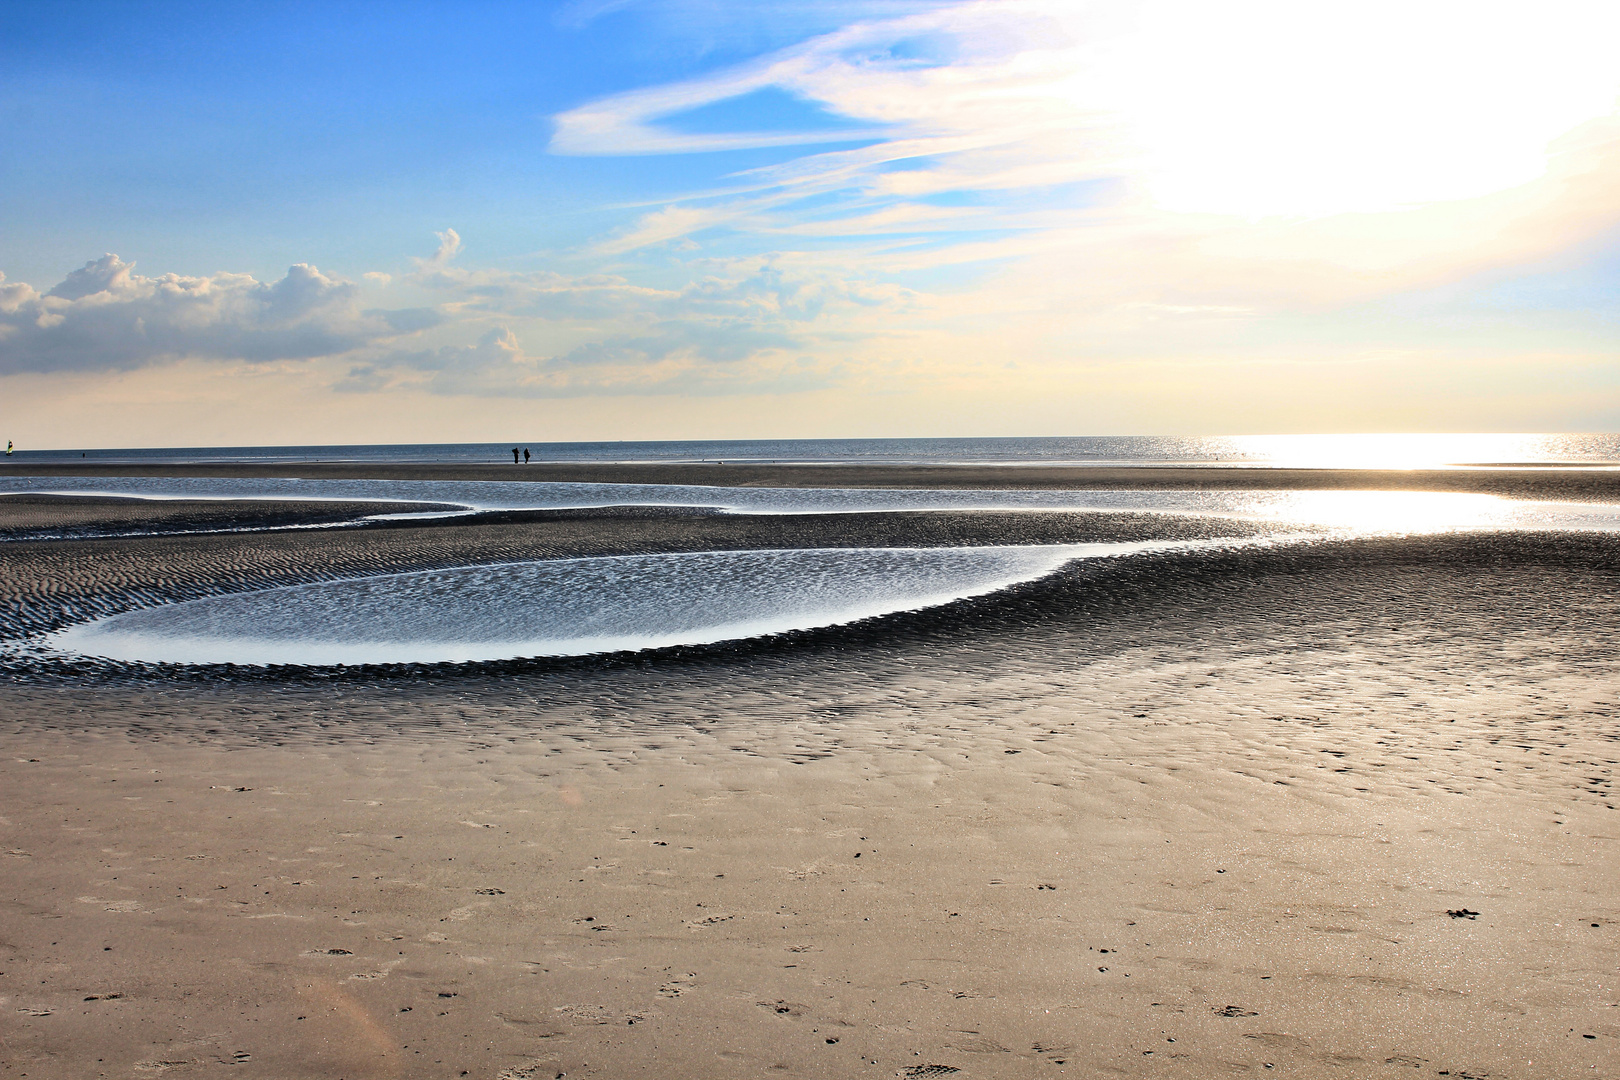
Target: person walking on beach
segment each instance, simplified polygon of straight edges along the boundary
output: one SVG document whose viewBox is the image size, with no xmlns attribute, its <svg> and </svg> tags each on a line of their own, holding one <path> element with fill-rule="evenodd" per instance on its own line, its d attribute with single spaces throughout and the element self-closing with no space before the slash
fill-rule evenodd
<svg viewBox="0 0 1620 1080">
<path fill-rule="evenodd" d="M 525 448 L 522 455 L 524 464 L 530 463 L 530 453 L 529 449 Z"/>
<path fill-rule="evenodd" d="M 519 449 L 515 447 L 512 450 L 514 462 L 516 465 L 519 461 Z"/>
</svg>

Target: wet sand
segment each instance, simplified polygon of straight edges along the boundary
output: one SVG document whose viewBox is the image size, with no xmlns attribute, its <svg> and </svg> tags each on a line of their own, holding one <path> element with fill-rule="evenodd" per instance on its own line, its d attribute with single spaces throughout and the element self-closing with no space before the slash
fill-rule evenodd
<svg viewBox="0 0 1620 1080">
<path fill-rule="evenodd" d="M 0 1059 L 1 1076 L 477 1077 L 1322 1076 L 1612 1077 L 1620 1073 L 1620 811 L 1611 787 L 1620 749 L 1620 540 L 1599 536 L 1477 536 L 1368 541 L 1110 561 L 944 609 L 765 641 L 624 658 L 275 677 L 243 671 L 12 668 L 0 678 Z M 933 514 L 760 519 L 626 510 L 381 529 L 12 543 L 0 548 L 4 637 L 128 604 L 365 571 L 551 555 L 836 543 L 1038 542 L 1143 536 L 1165 520 L 1133 515 Z"/>
<path fill-rule="evenodd" d="M 170 499 L 160 500 L 99 496 L 28 494 L 0 495 L 0 541 L 76 539 L 171 533 L 216 532 L 256 529 L 276 529 L 348 523 L 372 515 L 455 511 L 460 509 L 442 504 L 339 501 L 227 501 Z"/>
</svg>

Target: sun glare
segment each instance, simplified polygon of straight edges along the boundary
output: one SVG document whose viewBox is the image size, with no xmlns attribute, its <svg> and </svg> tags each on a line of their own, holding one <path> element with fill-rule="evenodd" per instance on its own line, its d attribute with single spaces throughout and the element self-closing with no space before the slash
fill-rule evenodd
<svg viewBox="0 0 1620 1080">
<path fill-rule="evenodd" d="M 1502 527 L 1509 523 L 1517 509 L 1514 503 L 1494 496 L 1477 494 L 1395 491 L 1314 491 L 1258 496 L 1255 515 L 1281 522 L 1292 522 L 1359 535 L 1396 535 L 1425 534 Z"/>
<path fill-rule="evenodd" d="M 1552 2 L 1535 11 L 1487 4 L 1377 2 L 1353 5 L 1262 3 L 1227 5 L 1174 2 L 1144 4 L 1137 33 L 1101 51 L 1079 91 L 1109 101 L 1131 134 L 1152 200 L 1163 209 L 1254 218 L 1384 211 L 1483 195 L 1533 181 L 1546 170 L 1549 143 L 1586 122 L 1612 112 L 1620 89 L 1620 66 L 1612 61 L 1612 43 L 1620 38 L 1620 5 Z"/>
<path fill-rule="evenodd" d="M 1245 459 L 1259 461 L 1279 468 L 1347 468 L 1407 470 L 1467 465 L 1508 465 L 1546 461 L 1549 440 L 1546 436 L 1521 434 L 1445 434 L 1423 433 L 1387 434 L 1360 433 L 1349 434 L 1233 436 L 1228 440 L 1236 454 Z"/>
</svg>

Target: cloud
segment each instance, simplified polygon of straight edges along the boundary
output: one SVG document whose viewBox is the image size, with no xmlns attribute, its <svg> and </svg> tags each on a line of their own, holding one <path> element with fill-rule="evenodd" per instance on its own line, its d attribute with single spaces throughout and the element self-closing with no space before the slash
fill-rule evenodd
<svg viewBox="0 0 1620 1080">
<path fill-rule="evenodd" d="M 680 239 L 707 228 L 727 221 L 735 216 L 723 208 L 671 206 L 642 216 L 631 226 L 592 245 L 596 254 L 611 255 L 620 254 L 668 241 Z"/>
<path fill-rule="evenodd" d="M 690 280 L 674 288 L 649 287 L 615 274 L 566 275 L 551 271 L 519 272 L 442 266 L 417 281 L 438 294 L 442 303 L 423 312 L 442 342 L 424 347 L 368 350 L 334 386 L 345 393 L 369 393 L 411 388 L 444 395 L 555 397 L 609 394 L 696 393 L 707 395 L 825 385 L 847 366 L 825 359 L 829 351 L 893 332 L 885 324 L 924 303 L 919 294 L 896 285 L 846 277 L 802 257 L 758 257 L 690 263 Z M 413 308 L 387 313 L 402 328 L 415 329 Z M 474 344 L 464 344 L 469 330 L 479 334 Z"/>
<path fill-rule="evenodd" d="M 410 260 L 415 268 L 414 277 L 421 281 L 429 281 L 446 272 L 452 260 L 459 254 L 462 244 L 461 237 L 455 229 L 447 227 L 444 231 L 434 233 L 440 242 L 433 255 L 426 257 L 414 257 Z"/>
<path fill-rule="evenodd" d="M 299 263 L 279 281 L 262 282 L 244 274 L 145 277 L 114 254 L 88 263 L 45 292 L 0 278 L 0 374 L 116 371 L 187 359 L 210 363 L 330 361 L 316 377 L 345 393 L 375 393 L 410 386 L 438 394 L 542 397 L 593 393 L 744 392 L 778 380 L 786 387 L 825 377 L 827 364 L 802 360 L 835 344 L 882 332 L 882 320 L 917 306 L 919 295 L 898 286 L 853 279 L 795 256 L 698 261 L 687 266 L 688 280 L 670 287 L 644 286 L 620 275 L 468 269 L 454 264 L 461 237 L 447 228 L 432 255 L 412 260 L 415 270 L 400 287 L 436 302 L 411 306 L 360 306 L 379 294 Z"/>
<path fill-rule="evenodd" d="M 366 317 L 382 319 L 393 332 L 401 334 L 411 334 L 437 327 L 445 321 L 443 314 L 434 308 L 415 307 L 400 309 L 368 309 L 361 313 Z"/>
<path fill-rule="evenodd" d="M 893 314 L 917 305 L 920 295 L 902 286 L 843 275 L 810 259 L 789 255 L 764 256 L 697 262 L 687 268 L 692 279 L 677 288 L 659 288 L 637 284 L 622 275 L 602 274 L 571 276 L 550 272 L 458 271 L 438 276 L 433 283 L 446 295 L 445 307 L 462 315 L 479 314 L 541 318 L 556 322 L 627 323 L 674 320 L 752 325 L 801 323 L 881 307 Z"/>
<path fill-rule="evenodd" d="M 555 116 L 551 148 L 554 153 L 586 156 L 685 153 L 852 141 L 883 136 L 881 128 L 851 129 L 841 125 L 821 129 L 710 133 L 685 132 L 657 124 L 661 120 L 707 105 L 735 98 L 769 87 L 803 94 L 830 105 L 827 94 L 816 92 L 821 85 L 816 73 L 836 52 L 824 37 L 783 51 L 763 61 L 747 64 L 706 78 L 608 96 Z"/>
<path fill-rule="evenodd" d="M 570 29 L 581 29 L 598 19 L 613 12 L 632 6 L 637 0 L 567 0 L 558 7 L 553 16 L 554 22 L 559 26 Z"/>
<path fill-rule="evenodd" d="M 1535 5 L 1373 0 L 1352 7 L 1263 0 L 1217 5 L 1191 0 L 1085 5 L 1063 0 L 976 0 L 852 25 L 704 76 L 603 97 L 557 116 L 551 149 L 564 154 L 666 154 L 803 145 L 802 154 L 692 192 L 600 242 L 598 252 L 621 254 L 706 229 L 771 240 L 795 236 L 845 240 L 851 264 L 874 273 L 894 273 L 1076 247 L 1089 268 L 1100 252 L 1137 264 L 1144 248 L 1201 249 L 1214 276 L 1234 277 L 1266 262 L 1268 277 L 1288 276 L 1290 263 L 1330 268 L 1359 291 L 1368 265 L 1403 268 L 1396 278 L 1463 274 L 1524 256 L 1525 234 L 1544 221 L 1596 212 L 1598 229 L 1620 209 L 1613 118 L 1620 78 L 1607 44 L 1620 35 L 1620 8 L 1595 0 L 1561 0 Z M 781 91 L 859 124 L 870 145 L 821 150 L 832 131 L 687 131 L 680 115 L 769 89 Z M 1575 175 L 1602 170 L 1609 196 L 1593 201 Z M 1444 209 L 1469 203 L 1495 214 L 1482 233 L 1479 214 Z"/>
<path fill-rule="evenodd" d="M 358 286 L 324 274 L 308 264 L 295 264 L 279 282 L 261 282 L 246 274 L 221 273 L 205 277 L 136 275 L 133 265 L 110 253 L 69 274 L 60 284 L 42 294 L 26 283 L 0 283 L 0 373 L 117 370 L 186 357 L 256 362 L 306 359 L 334 355 L 431 325 L 436 316 L 425 311 L 358 310 Z"/>
<path fill-rule="evenodd" d="M 756 328 L 699 326 L 685 323 L 659 324 L 640 334 L 617 334 L 585 342 L 553 357 L 527 354 L 511 329 L 503 325 L 489 329 L 475 344 L 389 353 L 351 369 L 334 389 L 353 394 L 412 388 L 444 396 L 550 398 L 662 394 L 730 395 L 767 389 L 777 392 L 827 385 L 833 366 L 793 351 L 802 343 L 788 335 Z"/>
</svg>

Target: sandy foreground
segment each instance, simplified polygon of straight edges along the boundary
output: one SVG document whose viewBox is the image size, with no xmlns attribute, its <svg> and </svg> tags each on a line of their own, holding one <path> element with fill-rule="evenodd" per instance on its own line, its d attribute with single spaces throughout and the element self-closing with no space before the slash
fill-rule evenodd
<svg viewBox="0 0 1620 1080">
<path fill-rule="evenodd" d="M 950 608 L 773 641 L 608 660 L 272 677 L 230 671 L 60 670 L 15 663 L 0 683 L 0 1075 L 38 1077 L 560 1077 L 1620 1076 L 1620 638 L 1620 541 L 1597 536 L 1476 536 L 1383 541 L 1114 561 Z M 1051 542 L 1140 536 L 1167 525 L 1134 515 L 939 514 L 778 519 L 623 511 L 372 529 L 12 542 L 0 549 L 0 636 L 16 637 L 89 612 L 290 581 L 513 557 L 841 543 Z M 1245 531 L 1179 520 L 1187 535 Z"/>
</svg>

